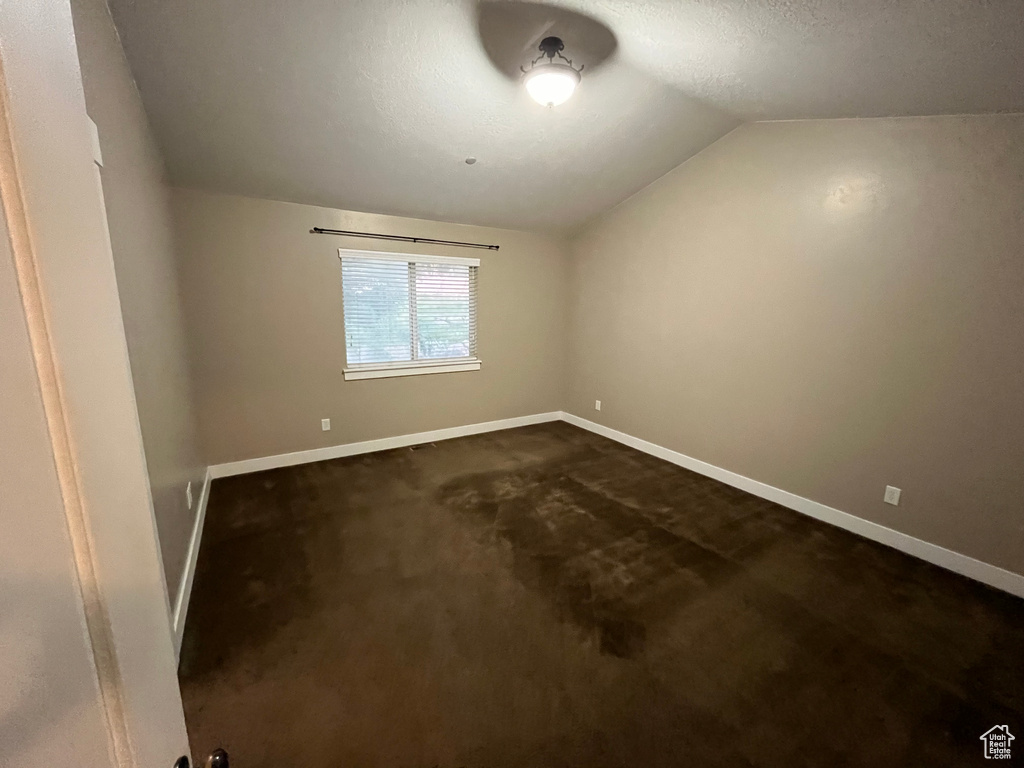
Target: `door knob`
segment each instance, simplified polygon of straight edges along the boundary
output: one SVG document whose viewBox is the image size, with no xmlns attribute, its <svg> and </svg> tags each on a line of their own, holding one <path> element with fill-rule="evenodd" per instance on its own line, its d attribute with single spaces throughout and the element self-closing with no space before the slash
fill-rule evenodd
<svg viewBox="0 0 1024 768">
<path fill-rule="evenodd" d="M 205 768 L 229 768 L 229 761 L 227 752 L 222 749 L 218 748 L 211 753 L 208 757 L 205 764 Z M 188 756 L 181 756 L 175 762 L 173 768 L 190 768 L 191 764 Z"/>
</svg>

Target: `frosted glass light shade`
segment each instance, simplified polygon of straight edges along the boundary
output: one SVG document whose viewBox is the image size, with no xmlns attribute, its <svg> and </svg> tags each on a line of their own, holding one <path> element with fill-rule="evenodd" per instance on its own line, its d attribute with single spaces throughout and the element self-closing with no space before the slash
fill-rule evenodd
<svg viewBox="0 0 1024 768">
<path fill-rule="evenodd" d="M 580 80 L 580 74 L 570 66 L 557 63 L 548 63 L 535 66 L 524 76 L 524 84 L 531 97 L 540 104 L 551 107 L 562 104 L 571 97 Z"/>
</svg>

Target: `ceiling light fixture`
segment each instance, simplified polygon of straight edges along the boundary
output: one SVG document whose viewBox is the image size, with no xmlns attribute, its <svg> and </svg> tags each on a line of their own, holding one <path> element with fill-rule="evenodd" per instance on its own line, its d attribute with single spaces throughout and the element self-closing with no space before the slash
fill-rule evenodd
<svg viewBox="0 0 1024 768">
<path fill-rule="evenodd" d="M 582 64 L 578 69 L 573 67 L 573 62 L 562 54 L 564 43 L 559 37 L 545 37 L 539 45 L 540 55 L 530 63 L 529 67 L 522 67 L 524 84 L 531 97 L 544 106 L 552 107 L 562 104 L 570 98 L 581 79 Z"/>
</svg>

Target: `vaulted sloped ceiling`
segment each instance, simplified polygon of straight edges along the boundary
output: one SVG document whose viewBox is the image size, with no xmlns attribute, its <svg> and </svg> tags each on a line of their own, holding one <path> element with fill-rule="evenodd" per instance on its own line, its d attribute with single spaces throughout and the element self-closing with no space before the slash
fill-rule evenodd
<svg viewBox="0 0 1024 768">
<path fill-rule="evenodd" d="M 483 0 L 111 0 L 112 11 L 174 184 L 341 208 L 524 229 L 569 231 L 624 199 L 747 120 L 1024 111 L 1024 14 L 1019 0 L 900 2 L 893 0 L 574 0 L 554 5 Z M 548 33 L 564 37 L 567 54 L 585 65 L 583 81 L 574 99 L 550 111 L 532 102 L 517 81 L 517 66 L 531 58 L 538 41 Z"/>
</svg>

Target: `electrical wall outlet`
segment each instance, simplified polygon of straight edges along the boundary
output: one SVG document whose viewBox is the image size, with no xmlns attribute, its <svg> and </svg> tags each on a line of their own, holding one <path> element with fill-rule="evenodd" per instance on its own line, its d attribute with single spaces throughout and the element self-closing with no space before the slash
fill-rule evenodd
<svg viewBox="0 0 1024 768">
<path fill-rule="evenodd" d="M 898 506 L 901 493 L 901 489 L 891 486 L 886 486 L 884 497 L 885 502 L 894 506 Z"/>
<path fill-rule="evenodd" d="M 595 405 L 594 407 L 596 411 L 601 411 L 601 409 L 602 405 L 600 400 L 595 400 Z"/>
<path fill-rule="evenodd" d="M 321 420 L 322 431 L 329 431 L 331 428 L 330 418 L 326 418 Z"/>
<path fill-rule="evenodd" d="M 186 496 L 188 509 L 191 509 L 193 504 L 192 485 L 191 481 L 188 481 L 186 489 Z"/>
</svg>

